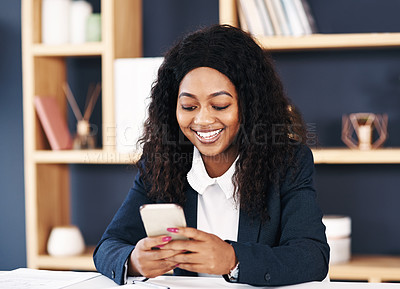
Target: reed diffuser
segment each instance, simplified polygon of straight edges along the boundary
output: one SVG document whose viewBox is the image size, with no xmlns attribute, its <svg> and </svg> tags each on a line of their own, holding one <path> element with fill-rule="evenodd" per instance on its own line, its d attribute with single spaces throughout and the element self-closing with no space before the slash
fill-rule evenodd
<svg viewBox="0 0 400 289">
<path fill-rule="evenodd" d="M 89 86 L 88 93 L 86 99 L 86 106 L 83 116 L 80 110 L 75 98 L 68 84 L 66 82 L 63 87 L 64 92 L 66 96 L 74 114 L 77 120 L 77 125 L 76 134 L 73 141 L 73 149 L 96 149 L 96 138 L 95 134 L 91 129 L 91 125 L 89 122 L 92 112 L 100 94 L 101 88 L 100 83 L 97 83 L 95 87 L 93 85 Z"/>
</svg>

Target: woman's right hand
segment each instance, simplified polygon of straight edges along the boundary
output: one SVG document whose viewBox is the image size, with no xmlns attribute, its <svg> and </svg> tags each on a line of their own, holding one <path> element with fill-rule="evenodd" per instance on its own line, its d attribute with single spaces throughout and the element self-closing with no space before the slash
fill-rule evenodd
<svg viewBox="0 0 400 289">
<path fill-rule="evenodd" d="M 171 241 L 171 236 L 158 236 L 156 237 L 147 237 L 140 240 L 137 244 L 135 248 L 131 253 L 128 268 L 129 275 L 134 276 L 144 276 L 149 278 L 153 278 L 161 275 L 173 269 L 178 265 L 174 262 L 168 261 L 164 259 L 177 255 L 182 251 L 170 250 L 159 250 L 159 248 Z"/>
</svg>

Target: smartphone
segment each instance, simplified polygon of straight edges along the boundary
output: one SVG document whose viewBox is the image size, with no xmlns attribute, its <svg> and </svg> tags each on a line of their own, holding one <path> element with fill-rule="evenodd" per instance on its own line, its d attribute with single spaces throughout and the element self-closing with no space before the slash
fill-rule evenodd
<svg viewBox="0 0 400 289">
<path fill-rule="evenodd" d="M 171 236 L 173 240 L 184 239 L 188 238 L 181 236 L 168 232 L 166 228 L 186 227 L 186 221 L 182 207 L 176 204 L 168 203 L 167 204 L 163 203 L 164 204 L 145 204 L 140 207 L 140 213 L 147 235 L 151 237 L 152 236 L 166 235 Z"/>
</svg>

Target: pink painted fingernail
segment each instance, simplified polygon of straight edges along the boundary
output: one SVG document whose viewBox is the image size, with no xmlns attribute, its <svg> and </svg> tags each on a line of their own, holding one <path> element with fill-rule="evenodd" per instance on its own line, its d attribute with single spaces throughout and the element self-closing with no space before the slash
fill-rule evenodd
<svg viewBox="0 0 400 289">
<path fill-rule="evenodd" d="M 172 237 L 170 236 L 165 236 L 167 237 L 163 237 L 162 240 L 163 242 L 167 242 L 171 241 Z"/>
<path fill-rule="evenodd" d="M 179 232 L 178 228 L 167 228 L 167 230 L 168 232 L 177 233 Z"/>
<path fill-rule="evenodd" d="M 175 265 L 175 267 L 179 267 L 180 264 L 179 263 Z"/>
<path fill-rule="evenodd" d="M 160 248 L 164 246 L 165 245 L 160 244 L 162 245 L 158 245 L 154 247 Z"/>
</svg>

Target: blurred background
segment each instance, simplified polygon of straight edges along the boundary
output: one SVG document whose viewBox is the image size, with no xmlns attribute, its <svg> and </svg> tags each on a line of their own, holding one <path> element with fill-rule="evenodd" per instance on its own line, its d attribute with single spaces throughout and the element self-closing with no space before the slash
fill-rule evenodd
<svg viewBox="0 0 400 289">
<path fill-rule="evenodd" d="M 388 113 L 389 118 L 388 137 L 385 147 L 400 146 L 400 48 L 366 50 L 362 49 L 331 51 L 281 52 L 272 54 L 288 95 L 303 114 L 311 132 L 318 138 L 318 145 L 322 147 L 345 147 L 340 138 L 342 114 L 357 112 Z M 0 270 L 8 270 L 26 266 L 23 149 L 21 44 L 21 2 L 14 0 L 0 0 L 0 9 L 0 131 Z M 344 214 L 352 217 L 352 252 L 366 254 L 400 254 L 400 231 L 396 221 L 400 219 L 400 177 L 400 165 L 316 165 L 316 186 L 320 204 L 325 214 Z M 71 190 L 72 222 L 80 228 L 88 245 L 95 245 L 131 187 L 136 171 L 132 165 L 71 165 Z M 143 56 L 161 56 L 178 39 L 187 33 L 201 27 L 219 22 L 218 0 L 143 0 Z M 400 2 L 396 0 L 309 0 L 319 33 L 386 32 L 398 32 L 400 28 Z M 100 81 L 100 58 L 68 59 L 69 80 L 75 91 L 86 91 L 76 98 L 85 99 L 88 81 Z M 99 121 L 100 108 L 98 104 L 93 114 L 94 122 Z M 92 0 L 94 11 L 99 11 L 99 1 Z"/>
</svg>

